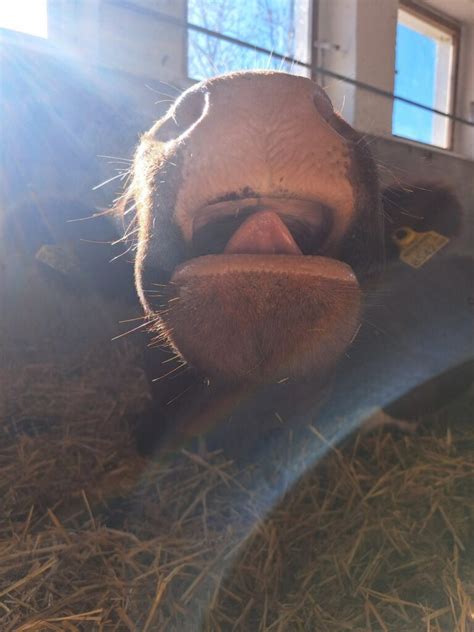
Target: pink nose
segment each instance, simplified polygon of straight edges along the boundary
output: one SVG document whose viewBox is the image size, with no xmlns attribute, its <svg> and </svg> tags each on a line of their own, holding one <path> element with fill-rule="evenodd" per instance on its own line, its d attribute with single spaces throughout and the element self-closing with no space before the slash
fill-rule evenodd
<svg viewBox="0 0 474 632">
<path fill-rule="evenodd" d="M 227 118 L 230 126 L 234 117 L 248 107 L 257 114 L 260 108 L 263 115 L 265 110 L 280 108 L 282 116 L 286 115 L 288 106 L 302 97 L 310 95 L 316 112 L 326 121 L 334 112 L 331 101 L 322 88 L 307 78 L 282 73 L 250 71 L 246 72 L 233 73 L 204 81 L 185 92 L 177 101 L 171 111 L 171 117 L 157 129 L 156 139 L 164 141 L 171 141 L 190 130 L 209 113 L 216 117 Z"/>
</svg>

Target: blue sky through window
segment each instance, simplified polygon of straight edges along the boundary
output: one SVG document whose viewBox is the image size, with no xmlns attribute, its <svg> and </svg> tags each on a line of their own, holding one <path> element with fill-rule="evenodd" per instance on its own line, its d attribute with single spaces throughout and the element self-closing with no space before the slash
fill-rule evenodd
<svg viewBox="0 0 474 632">
<path fill-rule="evenodd" d="M 413 100 L 430 107 L 434 107 L 437 45 L 434 39 L 426 36 L 402 24 L 397 25 L 395 94 Z M 400 136 L 431 144 L 433 137 L 434 114 L 408 104 L 395 100 L 393 111 L 393 133 Z"/>
<path fill-rule="evenodd" d="M 295 57 L 297 40 L 297 13 L 294 0 L 188 0 L 188 21 L 192 23 L 289 57 Z M 188 35 L 188 75 L 195 79 L 202 79 L 218 73 L 241 69 L 270 68 L 291 71 L 291 63 L 274 58 L 269 58 L 268 54 L 223 41 L 218 38 L 189 30 Z"/>
</svg>

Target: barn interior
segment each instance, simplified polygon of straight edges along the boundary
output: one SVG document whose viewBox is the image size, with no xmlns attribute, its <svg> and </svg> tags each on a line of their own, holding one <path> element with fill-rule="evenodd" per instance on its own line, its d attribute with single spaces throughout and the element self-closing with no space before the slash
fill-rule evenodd
<svg viewBox="0 0 474 632">
<path fill-rule="evenodd" d="M 0 5 L 0 622 L 4 631 L 89 630 L 392 631 L 468 632 L 474 629 L 474 478 L 473 379 L 474 73 L 474 2 L 470 0 L 119 0 L 18 0 Z M 324 86 L 336 109 L 367 141 L 377 163 L 382 188 L 420 193 L 429 212 L 440 198 L 422 196 L 438 188 L 450 190 L 442 212 L 448 243 L 418 270 L 404 264 L 384 272 L 387 291 L 379 291 L 374 314 L 385 323 L 366 375 L 342 377 L 343 395 L 330 411 L 331 425 L 309 415 L 304 429 L 252 450 L 215 449 L 204 434 L 164 451 L 147 454 L 137 446 L 136 429 L 150 414 L 153 397 L 149 379 L 149 338 L 134 287 L 133 256 L 110 213 L 128 181 L 134 151 L 141 136 L 196 80 L 239 69 L 270 69 L 304 75 Z M 388 227 L 388 245 L 393 248 L 393 233 L 407 222 Z M 387 414 L 401 422 L 396 426 L 377 423 Z M 401 203 L 394 197 L 391 218 Z"/>
</svg>

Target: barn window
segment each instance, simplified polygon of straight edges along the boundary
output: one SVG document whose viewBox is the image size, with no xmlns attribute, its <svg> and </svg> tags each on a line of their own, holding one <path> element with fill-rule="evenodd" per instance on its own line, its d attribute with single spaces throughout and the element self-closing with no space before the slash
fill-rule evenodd
<svg viewBox="0 0 474 632">
<path fill-rule="evenodd" d="M 445 21 L 410 4 L 399 7 L 396 44 L 395 95 L 421 104 L 424 108 L 395 99 L 393 111 L 392 132 L 396 135 L 445 148 L 450 147 L 452 132 L 452 119 L 436 113 L 432 110 L 452 115 L 454 107 L 454 82 L 458 37 L 458 30 Z"/>
<path fill-rule="evenodd" d="M 47 0 L 4 0 L 0 2 L 0 28 L 25 33 L 39 37 L 48 38 L 47 11 Z"/>
<path fill-rule="evenodd" d="M 311 49 L 310 44 L 310 0 L 188 0 L 188 76 L 194 79 L 202 79 L 219 73 L 242 69 L 275 69 L 310 76 Z"/>
</svg>

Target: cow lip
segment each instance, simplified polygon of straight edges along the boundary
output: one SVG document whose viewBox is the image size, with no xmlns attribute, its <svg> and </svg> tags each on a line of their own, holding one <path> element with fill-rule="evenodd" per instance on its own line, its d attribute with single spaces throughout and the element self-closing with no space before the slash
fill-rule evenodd
<svg viewBox="0 0 474 632">
<path fill-rule="evenodd" d="M 223 255 L 203 256 L 185 261 L 176 267 L 171 278 L 173 284 L 185 283 L 190 280 L 202 277 L 221 276 L 229 274 L 264 272 L 271 274 L 287 276 L 305 275 L 317 278 L 331 279 L 351 284 L 357 284 L 356 276 L 351 266 L 343 261 L 323 256 L 267 255 L 233 254 L 221 254 Z"/>
<path fill-rule="evenodd" d="M 213 226 L 227 222 L 231 225 L 228 233 L 223 239 L 230 239 L 238 225 L 244 221 L 251 215 L 260 211 L 270 211 L 277 214 L 287 227 L 304 255 L 310 254 L 329 255 L 324 249 L 328 243 L 335 216 L 333 210 L 318 200 L 286 195 L 271 196 L 234 197 L 230 199 L 222 199 L 206 204 L 193 213 L 193 245 L 200 234 L 210 231 Z M 215 252 L 205 251 L 197 247 L 193 256 L 199 256 L 213 254 L 222 254 L 226 243 L 221 243 Z M 310 242 L 306 245 L 301 243 L 302 239 Z"/>
</svg>

